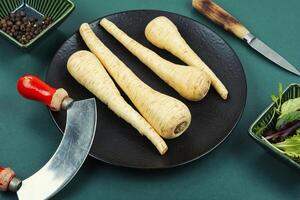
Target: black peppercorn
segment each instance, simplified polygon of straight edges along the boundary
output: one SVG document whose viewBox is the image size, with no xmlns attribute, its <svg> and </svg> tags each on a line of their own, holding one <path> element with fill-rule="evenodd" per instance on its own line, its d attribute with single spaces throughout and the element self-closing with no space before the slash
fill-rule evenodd
<svg viewBox="0 0 300 200">
<path fill-rule="evenodd" d="M 13 22 L 9 20 L 8 19 L 7 24 L 8 26 L 12 26 L 13 24 Z"/>
<path fill-rule="evenodd" d="M 27 34 L 29 35 L 26 35 L 26 39 L 29 40 L 31 40 L 31 35 Z"/>
<path fill-rule="evenodd" d="M 18 26 L 19 26 L 23 23 L 22 22 L 18 20 L 15 24 Z"/>
<path fill-rule="evenodd" d="M 15 30 L 19 30 L 19 26 L 15 25 L 14 25 L 11 27 Z"/>
<path fill-rule="evenodd" d="M 3 19 L 0 19 L 0 29 L 8 34 L 13 37 L 20 42 L 20 43 L 25 44 L 29 42 L 52 23 L 52 19 L 48 16 L 45 16 L 39 24 L 38 19 L 39 18 L 33 17 L 28 17 L 25 11 L 18 11 L 14 13 L 11 13 Z"/>
<path fill-rule="evenodd" d="M 20 26 L 20 30 L 24 32 L 26 29 L 25 25 L 23 24 L 21 25 Z"/>
<path fill-rule="evenodd" d="M 26 39 L 22 38 L 21 37 L 20 41 L 22 44 L 26 44 Z"/>
</svg>

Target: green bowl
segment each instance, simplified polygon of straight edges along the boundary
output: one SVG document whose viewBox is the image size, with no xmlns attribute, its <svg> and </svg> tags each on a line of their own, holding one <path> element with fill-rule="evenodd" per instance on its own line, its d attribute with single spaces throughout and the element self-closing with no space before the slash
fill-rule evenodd
<svg viewBox="0 0 300 200">
<path fill-rule="evenodd" d="M 260 125 L 262 123 L 266 123 L 270 122 L 270 123 L 267 128 L 270 129 L 270 128 L 274 128 L 276 124 L 276 120 L 278 116 L 273 117 L 274 113 L 273 110 L 275 106 L 274 102 L 271 105 L 267 107 L 265 111 L 259 116 L 251 126 L 249 129 L 249 133 L 252 138 L 260 145 L 264 148 L 272 153 L 277 157 L 281 158 L 283 160 L 299 169 L 300 169 L 300 164 L 295 161 L 291 158 L 286 155 L 279 149 L 274 146 L 267 140 L 263 137 L 258 134 L 257 129 Z M 300 85 L 295 83 L 293 83 L 286 88 L 283 93 L 282 100 L 284 102 L 290 99 L 300 97 Z"/>
<path fill-rule="evenodd" d="M 45 16 L 52 17 L 53 23 L 51 24 L 27 44 L 22 44 L 8 34 L 1 30 L 0 29 L 0 34 L 7 38 L 13 43 L 18 46 L 22 48 L 27 48 L 31 46 L 38 40 L 52 29 L 62 23 L 65 18 L 74 10 L 75 6 L 70 0 L 0 0 L 0 18 L 3 18 L 9 14 L 9 13 L 24 10 L 32 16 L 38 17 L 36 18 L 41 19 Z"/>
</svg>

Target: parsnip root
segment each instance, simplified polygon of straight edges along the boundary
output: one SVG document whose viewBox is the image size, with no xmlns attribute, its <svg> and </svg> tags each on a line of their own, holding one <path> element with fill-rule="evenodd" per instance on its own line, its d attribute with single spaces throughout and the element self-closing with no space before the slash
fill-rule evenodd
<svg viewBox="0 0 300 200">
<path fill-rule="evenodd" d="M 71 56 L 68 61 L 67 65 L 67 69 L 74 79 L 86 88 L 105 104 L 116 114 L 137 129 L 141 134 L 146 136 L 155 146 L 161 155 L 165 154 L 168 148 L 164 141 L 155 131 L 146 120 L 125 101 L 116 87 L 112 80 L 109 76 L 100 62 L 95 55 L 90 52 L 86 51 L 78 51 Z"/>
<path fill-rule="evenodd" d="M 170 86 L 176 90 L 179 94 L 189 100 L 194 101 L 198 101 L 205 97 L 209 90 L 211 81 L 205 72 L 199 70 L 194 67 L 178 65 L 164 59 L 157 54 L 151 50 L 145 47 L 130 37 L 116 26 L 116 25 L 109 20 L 105 18 L 100 21 L 100 25 L 103 27 L 121 43 L 133 54 L 142 62 L 147 66 L 163 80 Z"/>
<path fill-rule="evenodd" d="M 215 89 L 223 99 L 227 99 L 228 95 L 228 91 L 224 85 L 213 72 L 189 46 L 180 34 L 177 28 L 174 23 L 164 16 L 160 16 L 150 21 L 146 27 L 145 31 L 145 35 L 148 40 L 153 44 L 161 49 L 165 49 L 170 52 L 174 55 L 179 58 L 184 62 L 191 66 L 194 66 L 207 73 L 211 79 L 212 84 Z"/>
<path fill-rule="evenodd" d="M 106 47 L 94 33 L 88 24 L 85 23 L 80 26 L 80 33 L 87 46 L 98 58 L 109 73 L 126 94 L 144 117 L 159 134 L 163 137 L 169 139 L 177 137 L 184 133 L 190 124 L 191 120 L 191 114 L 187 106 L 180 101 L 174 98 L 156 91 L 143 82 L 116 56 Z"/>
</svg>

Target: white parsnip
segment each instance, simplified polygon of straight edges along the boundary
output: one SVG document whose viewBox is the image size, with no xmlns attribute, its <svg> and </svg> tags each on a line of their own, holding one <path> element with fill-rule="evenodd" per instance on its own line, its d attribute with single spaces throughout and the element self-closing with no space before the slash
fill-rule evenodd
<svg viewBox="0 0 300 200">
<path fill-rule="evenodd" d="M 67 63 L 67 69 L 74 79 L 82 85 L 92 93 L 100 100 L 105 104 L 116 114 L 137 129 L 141 134 L 146 136 L 155 146 L 162 156 L 167 151 L 168 147 L 164 141 L 145 119 L 124 100 L 120 93 L 104 68 L 98 59 L 95 55 L 88 51 L 78 51 L 72 55 L 69 59 Z"/>
<path fill-rule="evenodd" d="M 176 90 L 179 94 L 189 100 L 194 101 L 198 101 L 205 97 L 210 87 L 211 80 L 205 72 L 199 70 L 194 67 L 190 66 L 186 66 L 175 64 L 161 57 L 153 51 L 147 48 L 130 37 L 116 26 L 114 23 L 105 18 L 100 21 L 101 26 L 112 35 L 121 43 L 133 54 L 142 62 L 147 66 L 163 80 L 170 86 Z"/>
<path fill-rule="evenodd" d="M 148 23 L 145 30 L 145 35 L 148 40 L 149 41 L 156 46 L 162 49 L 165 49 L 180 59 L 184 62 L 191 66 L 195 66 L 202 71 L 206 72 L 211 79 L 212 84 L 215 89 L 223 99 L 227 99 L 228 95 L 228 91 L 224 85 L 214 73 L 201 59 L 190 47 L 183 38 L 179 32 L 176 26 L 172 21 L 167 18 L 163 16 L 159 16 Z"/>
<path fill-rule="evenodd" d="M 105 46 L 95 34 L 87 23 L 83 23 L 80 28 L 80 33 L 88 48 L 95 54 L 106 69 L 116 82 L 130 99 L 142 115 L 161 136 L 168 139 L 174 138 L 180 136 L 189 127 L 191 120 L 191 113 L 185 104 L 178 100 L 154 90 L 139 79 L 124 63 Z"/>
</svg>

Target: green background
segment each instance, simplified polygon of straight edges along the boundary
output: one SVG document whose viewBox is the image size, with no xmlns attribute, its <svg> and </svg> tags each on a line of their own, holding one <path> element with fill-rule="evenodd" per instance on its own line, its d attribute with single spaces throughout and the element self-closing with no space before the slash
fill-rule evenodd
<svg viewBox="0 0 300 200">
<path fill-rule="evenodd" d="M 54 199 L 193 199 L 249 199 L 276 200 L 289 199 L 294 200 L 300 198 L 300 172 L 271 156 L 254 142 L 248 135 L 247 131 L 250 125 L 259 114 L 270 102 L 270 93 L 276 93 L 278 82 L 282 82 L 285 86 L 293 82 L 299 82 L 299 78 L 281 69 L 257 54 L 240 41 L 211 23 L 192 8 L 190 0 L 92 0 L 88 1 L 75 0 L 76 9 L 63 24 L 41 41 L 31 51 L 23 51 L 14 46 L 1 37 L 0 42 L 0 89 L 1 93 L 0 130 L 0 165 L 12 167 L 18 172 L 20 178 L 26 178 L 42 167 L 56 149 L 61 139 L 61 135 L 53 123 L 45 106 L 22 99 L 17 93 L 15 87 L 17 79 L 25 73 L 31 73 L 44 78 L 48 66 L 55 52 L 60 46 L 79 26 L 83 22 L 88 22 L 105 15 L 121 11 L 136 9 L 151 9 L 166 10 L 190 17 L 208 26 L 215 31 L 231 45 L 238 55 L 243 65 L 247 77 L 248 89 L 247 105 L 241 120 L 231 136 L 218 148 L 206 156 L 185 166 L 164 170 L 147 171 L 114 167 L 89 157 L 75 178 Z M 282 1 L 276 0 L 242 0 L 236 1 L 216 0 L 224 7 L 234 15 L 259 37 L 285 57 L 296 66 L 300 66 L 299 51 L 300 38 L 299 13 L 300 1 L 296 0 Z M 0 200 L 16 199 L 13 194 L 0 194 Z"/>
</svg>

